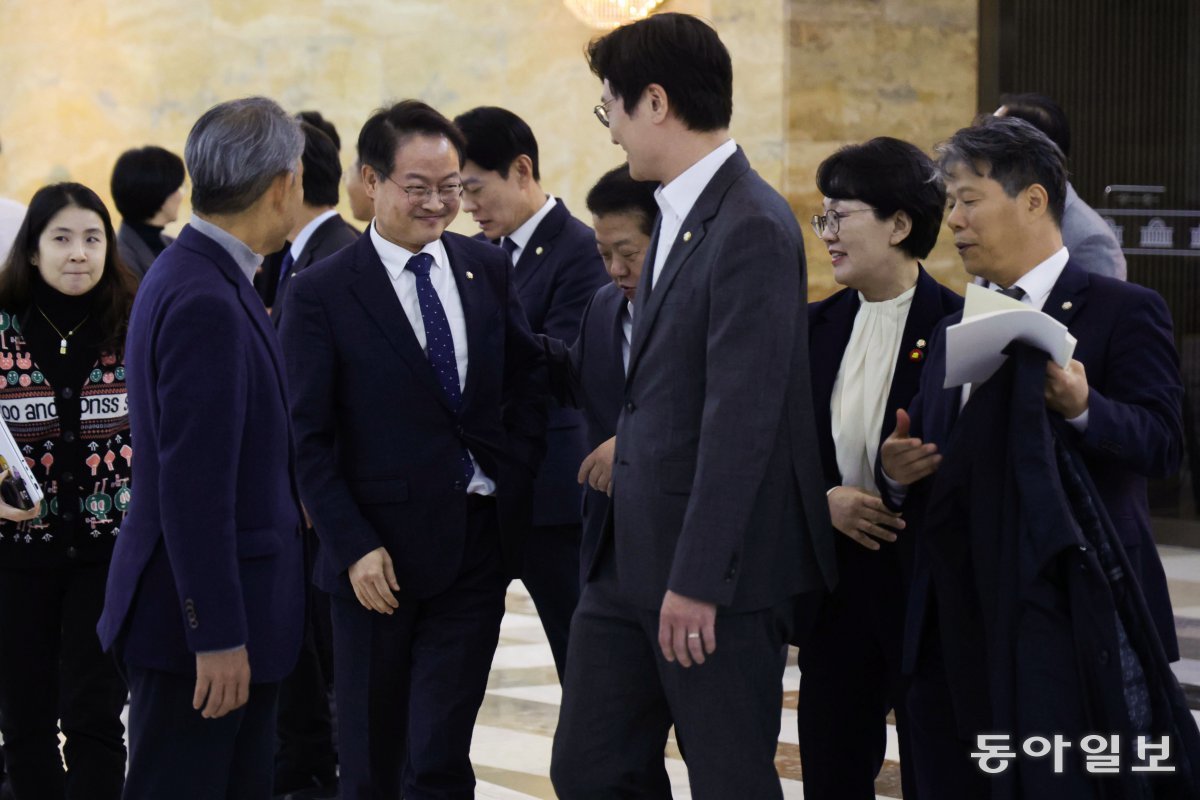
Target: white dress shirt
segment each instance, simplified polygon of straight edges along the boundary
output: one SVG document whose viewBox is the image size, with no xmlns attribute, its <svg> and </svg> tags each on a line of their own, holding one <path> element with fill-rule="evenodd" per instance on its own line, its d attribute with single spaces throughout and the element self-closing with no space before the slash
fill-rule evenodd
<svg viewBox="0 0 1200 800">
<path fill-rule="evenodd" d="M 868 302 L 859 294 L 860 304 L 833 388 L 830 404 L 832 437 L 835 444 L 836 457 L 843 485 L 858 487 L 869 493 L 878 495 L 874 477 L 879 441 L 902 337 L 915 292 L 916 285 L 895 298 L 879 302 Z"/>
<path fill-rule="evenodd" d="M 655 286 L 685 219 L 706 187 L 719 169 L 738 149 L 734 139 L 729 139 L 690 167 L 669 183 L 655 190 L 655 198 L 661 211 L 661 223 L 653 267 L 651 286 Z"/>
<path fill-rule="evenodd" d="M 424 246 L 420 252 L 432 255 L 434 262 L 430 270 L 431 282 L 445 312 L 453 340 L 460 390 L 465 389 L 468 370 L 468 348 L 466 322 L 458 289 L 443 242 L 439 239 Z M 370 227 L 371 240 L 382 262 L 409 323 L 423 351 L 428 347 L 416 286 L 416 275 L 406 268 L 408 261 L 416 254 L 387 240 L 380 235 L 373 221 Z M 470 454 L 475 472 L 467 489 L 468 493 L 489 495 L 495 492 L 495 483 L 481 470 L 475 456 Z"/>
<path fill-rule="evenodd" d="M 520 226 L 505 238 L 509 239 L 516 246 L 511 255 L 511 259 L 514 265 L 517 263 L 541 221 L 547 216 L 554 207 L 557 202 L 553 195 L 547 195 L 547 199 L 541 208 Z"/>
<path fill-rule="evenodd" d="M 621 318 L 622 336 L 622 356 L 625 374 L 628 375 L 632 334 L 634 306 L 633 302 L 624 301 L 624 310 Z"/>
<path fill-rule="evenodd" d="M 321 213 L 302 228 L 290 246 L 289 251 L 294 261 L 298 260 L 312 235 L 324 222 L 338 214 L 337 209 L 330 209 Z"/>
</svg>

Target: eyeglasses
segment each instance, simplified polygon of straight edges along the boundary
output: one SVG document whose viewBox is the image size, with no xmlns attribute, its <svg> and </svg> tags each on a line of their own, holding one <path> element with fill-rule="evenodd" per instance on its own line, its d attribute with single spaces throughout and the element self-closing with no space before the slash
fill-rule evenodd
<svg viewBox="0 0 1200 800">
<path fill-rule="evenodd" d="M 382 170 L 376 169 L 376 173 L 398 186 L 405 194 L 411 205 L 422 205 L 428 202 L 436 194 L 442 203 L 448 205 L 457 201 L 463 193 L 463 185 L 459 183 L 445 184 L 436 188 L 424 185 L 404 186 L 400 184 L 388 175 L 384 174 Z"/>
<path fill-rule="evenodd" d="M 837 235 L 840 228 L 840 220 L 847 215 L 864 211 L 873 211 L 872 206 L 867 208 L 855 209 L 840 212 L 832 209 L 828 211 L 823 215 L 814 215 L 811 219 L 811 224 L 812 228 L 818 237 L 822 236 L 827 229 L 832 235 Z"/>
<path fill-rule="evenodd" d="M 617 98 L 613 98 L 595 106 L 593 110 L 595 115 L 602 125 L 603 125 L 607 128 L 610 127 L 610 121 L 608 115 L 608 107 L 615 102 Z"/>
</svg>

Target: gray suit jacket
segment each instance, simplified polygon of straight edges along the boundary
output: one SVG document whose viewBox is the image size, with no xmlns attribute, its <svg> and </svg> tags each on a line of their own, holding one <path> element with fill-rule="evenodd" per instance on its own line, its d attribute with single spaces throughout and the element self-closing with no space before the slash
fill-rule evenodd
<svg viewBox="0 0 1200 800">
<path fill-rule="evenodd" d="M 659 609 L 666 589 L 738 612 L 770 607 L 800 593 L 834 584 L 836 565 L 812 407 L 808 353 L 806 273 L 801 232 L 788 203 L 753 171 L 740 148 L 716 173 L 685 220 L 653 290 L 650 285 L 652 263 L 645 265 L 636 301 L 629 368 L 617 433 L 612 526 L 620 592 L 628 601 L 644 609 Z M 657 231 L 648 253 L 657 252 Z"/>
<path fill-rule="evenodd" d="M 142 239 L 133 228 L 123 222 L 120 227 L 117 236 L 118 251 L 126 267 L 136 276 L 139 281 L 143 279 L 156 257 L 149 247 Z M 163 234 L 162 239 L 167 246 L 174 241 L 172 237 Z"/>
<path fill-rule="evenodd" d="M 1110 227 L 1103 218 L 1079 197 L 1072 185 L 1068 183 L 1061 231 L 1064 244 L 1067 248 L 1072 262 L 1083 266 L 1089 272 L 1123 280 L 1127 279 L 1127 267 L 1123 252 Z"/>
</svg>

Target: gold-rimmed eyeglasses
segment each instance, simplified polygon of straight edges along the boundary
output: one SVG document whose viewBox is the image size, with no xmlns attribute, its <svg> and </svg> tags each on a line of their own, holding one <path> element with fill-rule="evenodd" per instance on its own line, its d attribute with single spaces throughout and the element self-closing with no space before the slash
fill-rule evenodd
<svg viewBox="0 0 1200 800">
<path fill-rule="evenodd" d="M 610 121 L 608 115 L 608 107 L 615 102 L 617 98 L 612 98 L 595 106 L 593 110 L 595 115 L 602 125 L 606 127 L 610 127 Z"/>
<path fill-rule="evenodd" d="M 428 202 L 436 194 L 441 202 L 446 205 L 456 202 L 463 193 L 463 185 L 459 183 L 447 183 L 436 188 L 426 185 L 402 185 L 381 170 L 375 169 L 376 173 L 383 176 L 387 180 L 393 183 L 404 192 L 410 204 L 415 205 L 421 205 Z"/>
<path fill-rule="evenodd" d="M 848 210 L 849 211 L 839 211 L 831 209 L 822 215 L 814 215 L 811 219 L 811 224 L 812 228 L 818 237 L 822 236 L 827 229 L 832 235 L 837 235 L 840 229 L 840 220 L 847 215 L 864 211 L 874 211 L 872 207 L 865 208 Z"/>
</svg>

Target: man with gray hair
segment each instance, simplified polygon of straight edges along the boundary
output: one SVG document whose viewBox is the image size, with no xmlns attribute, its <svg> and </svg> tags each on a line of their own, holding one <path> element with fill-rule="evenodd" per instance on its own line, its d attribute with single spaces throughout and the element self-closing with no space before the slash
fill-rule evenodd
<svg viewBox="0 0 1200 800">
<path fill-rule="evenodd" d="M 188 137 L 184 155 L 192 183 L 193 217 L 142 283 L 130 319 L 125 355 L 131 428 L 139 462 L 135 494 L 114 551 L 99 630 L 102 643 L 123 661 L 130 688 L 130 764 L 125 800 L 212 798 L 265 800 L 271 796 L 277 684 L 294 666 L 302 635 L 305 589 L 283 365 L 274 329 L 250 281 L 264 254 L 278 250 L 294 225 L 302 199 L 302 136 L 298 123 L 270 99 L 250 98 L 218 104 L 200 117 Z"/>
</svg>

